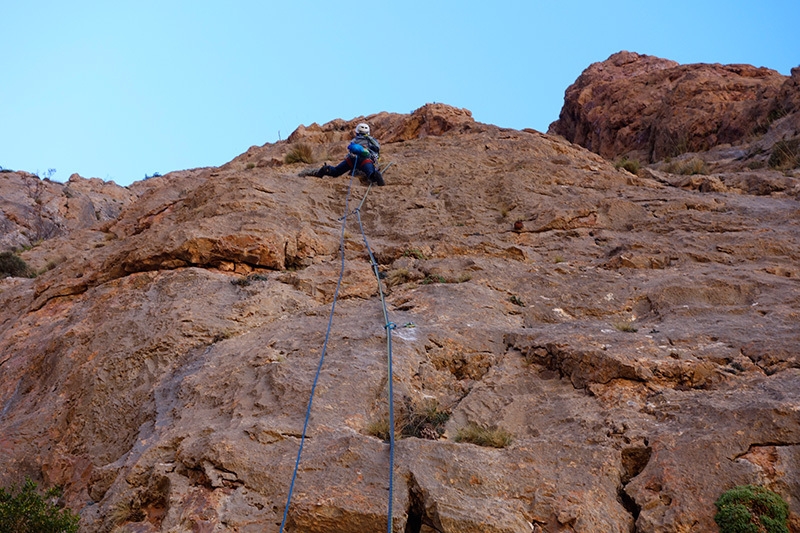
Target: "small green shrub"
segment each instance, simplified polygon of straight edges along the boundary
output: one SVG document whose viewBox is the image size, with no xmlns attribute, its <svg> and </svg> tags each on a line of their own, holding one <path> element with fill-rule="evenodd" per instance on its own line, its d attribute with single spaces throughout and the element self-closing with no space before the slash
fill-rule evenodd
<svg viewBox="0 0 800 533">
<path fill-rule="evenodd" d="M 290 151 L 284 156 L 284 162 L 288 164 L 296 163 L 300 162 L 309 164 L 314 163 L 313 150 L 311 146 L 305 143 L 298 143 L 292 147 Z"/>
<path fill-rule="evenodd" d="M 521 307 L 525 307 L 525 305 L 524 301 L 520 299 L 517 295 L 513 295 L 509 297 L 509 301 L 514 305 Z"/>
<path fill-rule="evenodd" d="M 411 248 L 413 249 L 408 249 L 403 252 L 402 257 L 413 257 L 420 260 L 424 260 L 428 259 L 426 255 L 420 250 L 415 248 Z"/>
<path fill-rule="evenodd" d="M 0 252 L 0 279 L 7 277 L 33 277 L 34 272 L 21 257 L 12 252 Z"/>
<path fill-rule="evenodd" d="M 715 503 L 718 510 L 714 518 L 722 533 L 790 533 L 787 525 L 788 513 L 788 504 L 777 494 L 760 486 L 750 485 L 736 487 L 723 493 Z"/>
<path fill-rule="evenodd" d="M 27 533 L 77 533 L 78 529 L 79 516 L 68 509 L 61 509 L 54 503 L 62 493 L 56 488 L 49 489 L 43 495 L 38 492 L 36 483 L 27 478 L 24 484 L 21 488 L 12 487 L 8 493 L 4 488 L 0 488 L 0 532 Z"/>
<path fill-rule="evenodd" d="M 638 174 L 639 170 L 641 169 L 641 165 L 639 161 L 634 159 L 630 159 L 625 155 L 615 163 L 616 170 L 621 168 L 633 174 Z"/>
<path fill-rule="evenodd" d="M 508 432 L 500 428 L 485 428 L 474 423 L 471 423 L 466 426 L 458 430 L 454 440 L 457 442 L 465 442 L 487 447 L 504 448 L 510 445 L 512 441 L 512 435 Z"/>
</svg>

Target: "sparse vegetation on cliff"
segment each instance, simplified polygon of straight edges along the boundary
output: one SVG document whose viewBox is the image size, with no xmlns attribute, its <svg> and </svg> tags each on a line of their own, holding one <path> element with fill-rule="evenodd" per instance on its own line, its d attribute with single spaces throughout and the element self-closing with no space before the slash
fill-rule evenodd
<svg viewBox="0 0 800 533">
<path fill-rule="evenodd" d="M 54 487 L 40 494 L 37 488 L 37 484 L 29 479 L 20 487 L 11 487 L 9 491 L 0 487 L 0 531 L 18 533 L 77 533 L 78 529 L 79 517 L 70 510 L 65 508 L 60 508 L 56 503 L 61 494 L 60 490 Z"/>
<path fill-rule="evenodd" d="M 621 168 L 633 174 L 638 174 L 639 170 L 641 169 L 641 165 L 639 161 L 634 159 L 630 159 L 626 156 L 624 156 L 615 162 L 615 169 L 620 169 Z"/>
<path fill-rule="evenodd" d="M 34 272 L 21 257 L 14 253 L 9 251 L 0 253 L 0 279 L 8 277 L 34 277 Z"/>
<path fill-rule="evenodd" d="M 789 533 L 787 522 L 789 509 L 787 503 L 777 494 L 763 487 L 751 485 L 737 487 L 723 493 L 715 503 L 718 511 L 714 518 L 722 533 Z"/>
<path fill-rule="evenodd" d="M 665 168 L 665 171 L 673 174 L 688 175 L 705 175 L 709 173 L 707 164 L 701 159 L 696 157 L 693 157 L 687 160 L 675 161 L 670 162 Z"/>
<path fill-rule="evenodd" d="M 504 448 L 510 445 L 513 439 L 511 434 L 507 431 L 501 428 L 486 428 L 474 423 L 471 423 L 466 426 L 459 429 L 454 440 L 457 442 L 463 442 L 475 444 L 479 446 L 499 448 Z"/>
<path fill-rule="evenodd" d="M 619 331 L 624 332 L 630 333 L 634 333 L 638 331 L 638 329 L 632 321 L 619 321 L 614 323 L 614 328 Z"/>
<path fill-rule="evenodd" d="M 282 142 L 254 148 L 221 168 L 180 171 L 129 189 L 77 177 L 62 187 L 24 175 L 0 175 L 0 197 L 21 200 L 0 219 L 0 251 L 30 246 L 38 205 L 60 237 L 16 253 L 39 272 L 52 257 L 66 260 L 39 280 L 0 280 L 0 391 L 0 440 L 8 441 L 0 469 L 3 479 L 16 480 L 38 464 L 53 478 L 70 480 L 64 495 L 81 517 L 81 533 L 202 528 L 240 530 L 277 521 L 274 502 L 286 501 L 291 465 L 318 368 L 319 383 L 297 478 L 299 495 L 286 514 L 292 530 L 364 530 L 386 529 L 387 478 L 397 481 L 403 506 L 392 529 L 416 532 L 446 521 L 452 530 L 526 531 L 549 524 L 592 531 L 630 531 L 643 523 L 655 530 L 717 531 L 713 501 L 764 465 L 763 484 L 785 490 L 798 475 L 791 448 L 799 441 L 796 308 L 798 179 L 770 169 L 757 172 L 739 169 L 757 158 L 766 167 L 771 145 L 750 156 L 746 145 L 695 155 L 713 166 L 714 178 L 667 175 L 662 161 L 632 177 L 598 156 L 549 135 L 453 121 L 454 110 L 412 117 L 380 115 L 380 136 L 394 165 L 386 187 L 370 192 L 363 205 L 363 227 L 375 253 L 369 258 L 354 220 L 343 220 L 368 189 L 353 180 L 351 203 L 345 198 L 350 179 L 290 179 L 303 165 L 279 165 L 293 145 Z M 353 128 L 338 121 L 306 136 L 317 158 L 342 148 L 334 139 Z M 374 259 L 388 291 L 384 315 L 370 259 Z M 743 432 L 754 445 L 735 462 L 728 451 L 741 448 Z M 385 442 L 392 430 L 398 438 L 393 470 Z M 388 379 L 392 379 L 395 423 L 388 424 Z M 332 304 L 343 257 L 345 264 L 336 311 Z M 391 132 L 408 132 L 403 140 L 384 141 Z M 519 507 L 536 494 L 535 511 Z M 346 222 L 344 251 L 337 227 Z M 666 468 L 693 475 L 663 476 Z M 315 363 L 324 346 L 324 366 Z M 619 332 L 635 324 L 639 333 Z"/>
<path fill-rule="evenodd" d="M 769 167 L 779 170 L 783 170 L 800 167 L 800 136 L 790 140 L 782 140 L 776 143 L 768 161 Z"/>
<path fill-rule="evenodd" d="M 398 411 L 395 422 L 396 435 L 403 437 L 413 437 L 431 440 L 436 440 L 444 434 L 444 425 L 449 419 L 451 414 L 449 410 L 442 408 L 436 400 L 427 401 L 417 404 L 407 398 L 403 409 Z M 365 430 L 368 434 L 379 438 L 385 441 L 389 440 L 390 425 L 387 415 L 369 422 Z"/>
<path fill-rule="evenodd" d="M 450 417 L 450 411 L 442 408 L 436 400 L 423 401 L 420 405 L 416 405 L 407 399 L 401 431 L 401 435 L 411 437 L 424 438 L 434 440 L 438 439 L 444 432 L 444 425 Z"/>
<path fill-rule="evenodd" d="M 296 163 L 300 162 L 309 164 L 314 163 L 313 150 L 309 144 L 303 143 L 299 143 L 294 145 L 284 158 L 284 162 L 288 164 Z"/>
</svg>

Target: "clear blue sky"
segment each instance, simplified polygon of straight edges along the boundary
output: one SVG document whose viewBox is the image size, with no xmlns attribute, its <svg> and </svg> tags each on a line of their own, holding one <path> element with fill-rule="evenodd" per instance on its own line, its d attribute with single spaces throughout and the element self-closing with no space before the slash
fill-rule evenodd
<svg viewBox="0 0 800 533">
<path fill-rule="evenodd" d="M 673 0 L 668 2 L 628 1 L 416 1 L 339 2 L 318 0 L 264 1 L 23 1 L 1 0 L 0 11 L 0 167 L 43 173 L 55 167 L 54 180 L 66 181 L 73 172 L 126 185 L 156 172 L 224 164 L 250 147 L 285 138 L 298 126 L 386 111 L 407 113 L 431 101 L 470 109 L 477 121 L 519 129 L 528 127 L 543 131 L 558 117 L 565 90 L 587 66 L 623 49 L 688 63 L 744 63 L 772 68 L 786 75 L 800 63 L 800 0 L 723 1 Z"/>
</svg>

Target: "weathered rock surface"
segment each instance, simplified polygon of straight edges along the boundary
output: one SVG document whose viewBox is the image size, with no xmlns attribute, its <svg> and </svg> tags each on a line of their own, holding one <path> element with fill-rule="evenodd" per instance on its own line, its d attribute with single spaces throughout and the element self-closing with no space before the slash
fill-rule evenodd
<svg viewBox="0 0 800 533">
<path fill-rule="evenodd" d="M 97 178 L 85 179 L 74 173 L 65 184 L 39 178 L 34 174 L 4 170 L 0 176 L 0 249 L 24 248 L 62 234 L 96 225 L 100 221 L 114 220 L 119 216 L 123 208 L 135 198 L 133 191 L 110 182 L 105 182 Z"/>
<path fill-rule="evenodd" d="M 649 163 L 691 152 L 701 152 L 725 144 L 739 145 L 755 143 L 752 151 L 745 150 L 736 157 L 745 164 L 764 163 L 771 156 L 778 141 L 795 141 L 800 133 L 800 67 L 793 69 L 790 78 L 772 70 L 745 65 L 700 64 L 680 65 L 676 62 L 630 52 L 619 52 L 606 60 L 589 66 L 566 91 L 564 104 L 559 119 L 550 126 L 549 131 L 611 159 L 624 155 Z"/>
<path fill-rule="evenodd" d="M 467 111 L 433 104 L 408 115 L 383 114 L 299 129 L 287 141 L 253 148 L 223 167 L 170 174 L 133 185 L 118 215 L 45 241 L 21 255 L 38 270 L 56 255 L 64 259 L 35 279 L 0 279 L 0 484 L 26 476 L 65 487 L 65 501 L 82 516 L 82 532 L 278 531 L 340 270 L 339 241 L 343 234 L 346 263 L 291 506 L 287 532 L 386 531 L 389 448 L 371 429 L 387 415 L 387 334 L 375 277 L 353 211 L 367 190 L 356 178 L 348 198 L 349 178 L 297 177 L 305 164 L 283 165 L 284 155 L 301 142 L 311 145 L 318 161 L 339 159 L 353 126 L 366 118 L 383 144 L 387 186 L 371 189 L 358 213 L 382 275 L 392 332 L 395 405 L 400 421 L 416 408 L 451 411 L 442 436 L 397 438 L 394 480 L 394 532 L 661 532 L 714 531 L 715 498 L 736 484 L 760 483 L 778 492 L 800 513 L 800 284 L 800 207 L 797 178 L 781 175 L 785 186 L 757 192 L 733 183 L 773 179 L 767 170 L 735 171 L 706 187 L 654 168 L 635 176 L 558 137 L 476 123 Z M 459 430 L 471 424 L 506 430 L 514 438 L 500 450 L 456 441 Z M 2 173 L 3 187 L 21 188 Z"/>
</svg>

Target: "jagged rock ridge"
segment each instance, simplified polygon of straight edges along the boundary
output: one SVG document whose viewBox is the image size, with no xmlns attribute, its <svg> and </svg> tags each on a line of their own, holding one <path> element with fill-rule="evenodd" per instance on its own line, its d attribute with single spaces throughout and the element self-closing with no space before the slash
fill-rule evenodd
<svg viewBox="0 0 800 533">
<path fill-rule="evenodd" d="M 797 310 L 800 306 L 797 182 L 790 176 L 784 188 L 755 196 L 747 188 L 707 193 L 656 170 L 636 176 L 558 137 L 476 123 L 465 110 L 430 104 L 409 115 L 382 114 L 299 129 L 286 141 L 253 148 L 223 167 L 173 173 L 135 185 L 118 216 L 46 240 L 21 255 L 38 271 L 56 254 L 63 260 L 36 278 L 0 280 L 0 483 L 26 475 L 65 487 L 65 500 L 82 515 L 82 532 L 277 531 L 337 278 L 340 228 L 349 179 L 298 178 L 304 164 L 283 165 L 284 155 L 301 142 L 312 146 L 317 161 L 337 159 L 355 123 L 367 119 L 384 145 L 388 185 L 371 190 L 360 212 L 384 280 L 391 319 L 394 323 L 394 375 L 397 410 L 434 407 L 452 412 L 441 438 L 400 438 L 397 443 L 394 532 L 661 531 L 713 530 L 714 499 L 733 485 L 755 482 L 778 491 L 798 513 L 800 442 Z M 355 532 L 386 530 L 388 448 L 369 428 L 387 413 L 385 331 L 374 276 L 358 229 L 350 220 L 344 235 L 347 264 L 287 530 Z M 455 434 L 470 423 L 504 429 L 513 435 L 512 445 L 498 450 L 454 441 Z M 367 190 L 356 180 L 353 203 Z M 768 171 L 751 171 L 759 180 L 772 179 Z"/>
</svg>

